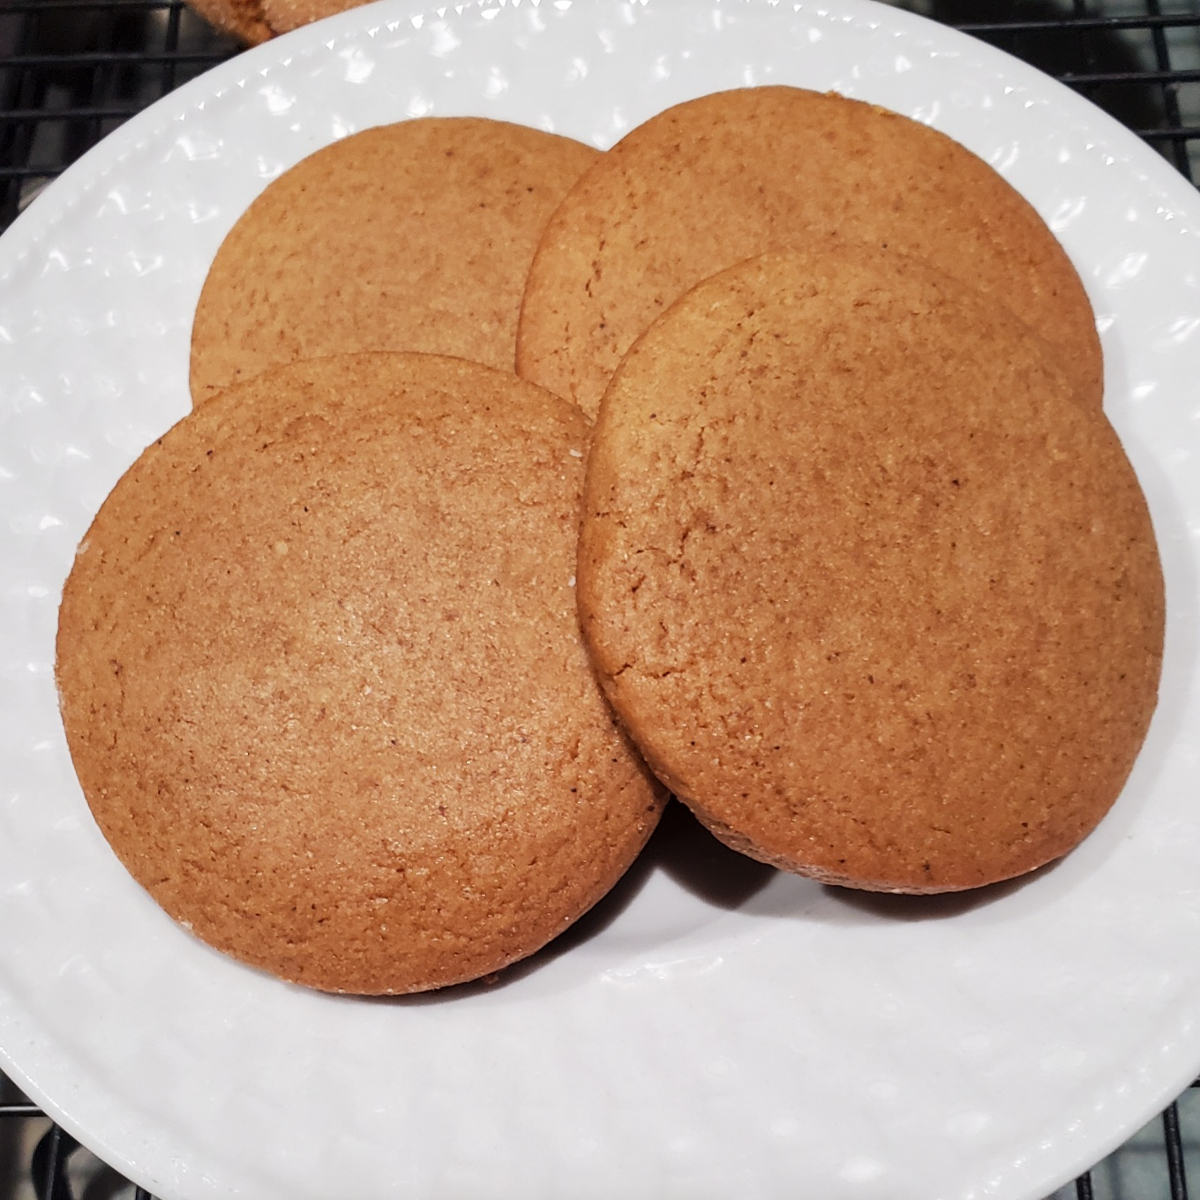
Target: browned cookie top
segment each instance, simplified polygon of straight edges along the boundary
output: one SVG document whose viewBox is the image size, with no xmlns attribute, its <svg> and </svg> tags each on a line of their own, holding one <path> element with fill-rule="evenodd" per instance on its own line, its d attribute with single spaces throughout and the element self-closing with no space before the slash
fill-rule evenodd
<svg viewBox="0 0 1200 1200">
<path fill-rule="evenodd" d="M 191 387 L 195 404 L 219 389 L 275 364 L 357 350 L 407 350 L 451 354 L 512 371 L 521 292 L 537 239 L 550 213 L 598 152 L 578 142 L 530 128 L 479 118 L 427 118 L 365 130 L 318 151 L 274 181 L 238 221 L 219 249 L 199 299 L 192 335 Z"/>
<path fill-rule="evenodd" d="M 592 438 L 579 556 L 579 601 L 584 630 L 604 687 L 651 766 L 725 841 L 759 858 L 830 882 L 897 891 L 949 891 L 1011 877 L 1064 854 L 1100 820 L 1123 786 L 1155 704 L 1162 641 L 1163 589 L 1153 532 L 1136 478 L 1102 412 L 1068 401 L 1068 388 L 1018 321 L 922 264 L 848 249 L 838 252 L 766 256 L 715 276 L 684 296 L 633 346 L 605 396 Z"/>
<path fill-rule="evenodd" d="M 593 415 L 609 377 L 634 339 L 684 290 L 716 271 L 770 250 L 817 250 L 846 238 L 924 258 L 1015 312 L 1055 346 L 1061 365 L 1087 403 L 1101 405 L 1102 365 L 1093 316 L 1079 278 L 1058 243 L 1030 205 L 989 166 L 943 134 L 892 112 L 838 96 L 785 87 L 767 87 L 714 94 L 667 110 L 631 132 L 583 176 L 547 224 L 527 285 L 518 337 L 518 373 L 576 401 Z"/>
<path fill-rule="evenodd" d="M 215 397 L 154 443 L 116 485 L 79 549 L 60 613 L 56 668 L 67 735 L 80 781 L 99 826 L 131 873 L 171 915 L 220 949 L 284 977 L 322 989 L 369 993 L 414 991 L 478 977 L 538 949 L 602 896 L 635 856 L 658 819 L 660 795 L 617 726 L 590 669 L 578 630 L 572 581 L 586 422 L 575 407 L 511 375 L 437 356 L 364 354 L 278 368 Z"/>
</svg>

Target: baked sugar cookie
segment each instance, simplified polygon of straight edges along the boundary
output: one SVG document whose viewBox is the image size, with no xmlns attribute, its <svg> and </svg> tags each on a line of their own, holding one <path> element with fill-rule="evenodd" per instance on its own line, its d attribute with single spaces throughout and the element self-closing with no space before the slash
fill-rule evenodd
<svg viewBox="0 0 1200 1200">
<path fill-rule="evenodd" d="M 661 795 L 621 732 L 591 673 L 579 632 L 572 584 L 586 423 L 574 406 L 506 373 L 439 356 L 364 354 L 277 368 L 211 399 L 150 447 L 114 488 L 80 547 L 61 605 L 56 669 L 70 751 L 95 820 L 127 868 L 168 913 L 215 947 L 285 978 L 324 990 L 400 994 L 473 979 L 537 950 L 598 900 L 630 864 L 658 819 Z"/>
<path fill-rule="evenodd" d="M 848 247 L 821 253 L 764 256 L 716 276 L 686 294 L 635 344 L 611 382 L 595 425 L 585 491 L 578 574 L 582 626 L 606 692 L 651 766 L 720 838 L 756 858 L 836 884 L 917 893 L 962 889 L 1015 876 L 1065 854 L 1100 820 L 1123 787 L 1155 705 L 1163 631 L 1163 588 L 1153 531 L 1136 478 L 1102 412 L 1070 401 L 1069 387 L 1019 321 L 923 264 Z"/>
<path fill-rule="evenodd" d="M 516 326 L 524 280 L 544 222 L 575 180 L 600 154 L 581 143 L 537 130 L 482 118 L 427 118 L 369 129 L 319 150 L 271 183 L 242 216 L 219 248 L 199 299 L 192 335 L 191 382 L 193 401 L 198 404 L 218 390 L 273 365 L 343 352 L 390 350 L 447 353 L 511 371 L 514 365 Z"/>
<path fill-rule="evenodd" d="M 581 178 L 546 225 L 527 283 L 518 337 L 517 373 L 577 402 L 591 415 L 620 359 L 639 334 L 682 292 L 708 275 L 764 252 L 788 249 L 815 251 L 847 239 L 920 257 L 978 289 L 1022 318 L 1055 347 L 1058 362 L 1085 402 L 1100 407 L 1103 367 L 1093 315 L 1080 280 L 1059 244 L 1031 206 L 988 165 L 947 137 L 915 121 L 863 102 L 786 87 L 764 87 L 719 93 L 670 108 L 631 132 Z"/>
</svg>

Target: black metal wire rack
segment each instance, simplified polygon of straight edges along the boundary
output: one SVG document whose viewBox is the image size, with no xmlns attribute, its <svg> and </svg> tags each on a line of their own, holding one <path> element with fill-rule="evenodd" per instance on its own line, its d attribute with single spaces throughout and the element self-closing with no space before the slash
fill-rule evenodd
<svg viewBox="0 0 1200 1200">
<path fill-rule="evenodd" d="M 6 228 L 57 174 L 117 126 L 169 91 L 238 52 L 238 46 L 177 0 L 0 0 L 0 231 Z M 1081 92 L 1151 144 L 1189 180 L 1200 180 L 1200 0 L 900 0 L 898 5 L 969 32 L 1035 65 Z M 0 1200 L 151 1200 L 148 1194 L 93 1158 L 0 1075 Z M 1187 1200 L 1189 1169 L 1195 1186 L 1200 1179 L 1200 1081 L 1129 1143 L 1056 1196 L 1056 1200 Z"/>
</svg>

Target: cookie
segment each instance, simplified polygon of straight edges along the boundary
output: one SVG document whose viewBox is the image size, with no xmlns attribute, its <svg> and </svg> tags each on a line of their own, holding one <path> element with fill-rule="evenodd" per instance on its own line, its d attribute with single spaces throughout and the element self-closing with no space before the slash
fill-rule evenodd
<svg viewBox="0 0 1200 1200">
<path fill-rule="evenodd" d="M 210 23 L 222 31 L 232 35 L 247 45 L 257 45 L 273 36 L 274 32 L 263 16 L 261 3 L 257 0 L 188 0 L 190 6 Z"/>
<path fill-rule="evenodd" d="M 1030 205 L 989 166 L 946 136 L 905 117 L 858 101 L 786 87 L 764 87 L 715 94 L 668 109 L 631 132 L 581 178 L 548 223 L 530 271 L 518 334 L 517 373 L 577 402 L 593 415 L 609 378 L 633 341 L 677 296 L 706 276 L 757 254 L 785 249 L 817 250 L 847 239 L 922 258 L 978 289 L 1022 318 L 1051 343 L 1084 402 L 1100 407 L 1103 367 L 1093 315 L 1081 282 L 1061 247 Z"/>
<path fill-rule="evenodd" d="M 661 793 L 620 731 L 589 667 L 576 620 L 573 572 L 586 424 L 575 407 L 507 373 L 439 356 L 362 354 L 278 368 L 213 398 L 149 447 L 107 498 L 80 548 L 61 603 L 56 670 L 70 752 L 95 820 L 126 867 L 169 914 L 216 948 L 289 980 L 334 992 L 403 993 L 478 978 L 538 949 L 598 900 L 633 860 L 659 817 Z"/>
<path fill-rule="evenodd" d="M 964 889 L 1019 875 L 1065 854 L 1101 819 L 1123 787 L 1155 705 L 1163 635 L 1163 586 L 1153 531 L 1137 480 L 1102 412 L 1079 404 L 1017 319 L 919 262 L 848 248 L 754 259 L 696 286 L 663 315 L 627 354 L 604 398 L 592 437 L 577 570 L 581 620 L 603 687 L 654 771 L 725 842 L 767 862 L 829 882 L 869 889 L 921 893 Z"/>
<path fill-rule="evenodd" d="M 367 2 L 367 0 L 260 0 L 264 18 L 275 34 L 285 33 L 317 20 L 346 11 Z"/>
<path fill-rule="evenodd" d="M 192 7 L 218 28 L 237 37 L 246 44 L 253 45 L 311 22 L 361 5 L 368 0 L 188 0 Z"/>
<path fill-rule="evenodd" d="M 249 207 L 219 248 L 199 299 L 192 332 L 191 379 L 193 401 L 199 404 L 218 390 L 273 365 L 344 352 L 393 350 L 447 353 L 510 371 L 514 368 L 516 325 L 524 280 L 543 224 L 571 185 L 599 154 L 581 143 L 541 131 L 481 118 L 427 118 L 365 130 L 320 150 L 275 180 Z"/>
</svg>

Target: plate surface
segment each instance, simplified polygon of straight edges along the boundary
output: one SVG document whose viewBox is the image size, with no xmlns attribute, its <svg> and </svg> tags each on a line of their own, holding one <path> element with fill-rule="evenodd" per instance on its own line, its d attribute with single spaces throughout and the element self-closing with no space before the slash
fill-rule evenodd
<svg viewBox="0 0 1200 1200">
<path fill-rule="evenodd" d="M 207 1197 L 636 1200 L 1037 1198 L 1093 1163 L 1171 1099 L 1200 1067 L 1200 822 L 1194 801 L 1200 725 L 1197 597 L 1200 592 L 1200 197 L 1152 152 L 1098 111 L 1032 69 L 946 29 L 868 2 L 526 0 L 425 11 L 409 0 L 359 9 L 236 57 L 129 122 L 52 185 L 0 242 L 0 1062 L 85 1144 L 165 1200 Z M 312 150 L 359 127 L 428 114 L 483 114 L 551 129 L 603 146 L 668 104 L 720 88 L 777 82 L 841 91 L 931 122 L 995 164 L 1044 214 L 1082 271 L 1103 333 L 1109 410 L 1149 495 L 1167 574 L 1169 623 L 1161 705 L 1125 793 L 1096 833 L 1057 868 L 977 896 L 919 900 L 844 894 L 725 855 L 677 813 L 615 896 L 568 938 L 495 986 L 407 1000 L 368 1001 L 306 993 L 223 959 L 174 926 L 123 872 L 92 823 L 72 770 L 57 710 L 52 668 L 57 602 L 76 544 L 103 498 L 140 449 L 186 412 L 189 323 L 208 264 L 227 229 L 268 180 Z"/>
</svg>

